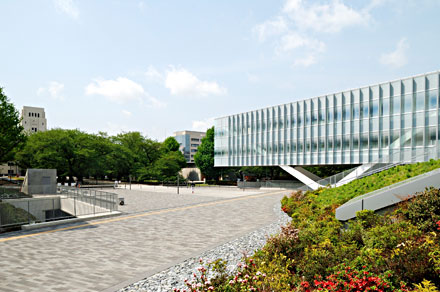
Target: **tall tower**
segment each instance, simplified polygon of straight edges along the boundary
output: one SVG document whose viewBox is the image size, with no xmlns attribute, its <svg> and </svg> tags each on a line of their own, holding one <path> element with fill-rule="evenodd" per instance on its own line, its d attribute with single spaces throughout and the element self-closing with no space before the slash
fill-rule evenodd
<svg viewBox="0 0 440 292">
<path fill-rule="evenodd" d="M 21 125 L 23 126 L 25 131 L 29 133 L 33 133 L 41 131 L 46 131 L 47 129 L 47 120 L 46 120 L 44 108 L 24 106 L 23 107 L 21 115 L 22 117 Z"/>
</svg>

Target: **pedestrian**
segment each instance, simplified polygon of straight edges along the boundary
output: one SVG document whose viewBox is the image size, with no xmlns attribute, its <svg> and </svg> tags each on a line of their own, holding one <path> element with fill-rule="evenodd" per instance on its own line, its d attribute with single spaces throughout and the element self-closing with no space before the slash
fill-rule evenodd
<svg viewBox="0 0 440 292">
<path fill-rule="evenodd" d="M 194 190 L 195 184 L 193 181 L 191 184 L 191 190 L 192 194 L 194 194 Z"/>
</svg>

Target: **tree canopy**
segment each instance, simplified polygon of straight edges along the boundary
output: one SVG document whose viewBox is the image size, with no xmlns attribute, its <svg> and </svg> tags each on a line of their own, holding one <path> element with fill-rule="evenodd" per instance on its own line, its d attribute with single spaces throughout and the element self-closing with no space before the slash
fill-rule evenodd
<svg viewBox="0 0 440 292">
<path fill-rule="evenodd" d="M 20 123 L 19 114 L 12 103 L 10 103 L 7 97 L 3 92 L 3 88 L 0 87 L 0 163 L 2 163 L 12 159 L 12 151 L 18 146 L 22 144 L 26 140 L 26 136 Z"/>
<path fill-rule="evenodd" d="M 31 135 L 23 149 L 16 154 L 22 168 L 56 168 L 59 176 L 63 181 L 67 176 L 71 179 L 76 176 L 80 181 L 85 177 L 105 177 L 121 179 L 131 176 L 138 180 L 152 179 L 157 180 L 172 180 L 176 178 L 180 169 L 187 164 L 180 150 L 174 151 L 173 140 L 178 144 L 173 137 L 167 144 L 146 138 L 138 132 L 128 132 L 109 137 L 105 133 L 93 134 L 84 133 L 78 130 L 53 129 L 43 132 L 39 132 Z"/>
<path fill-rule="evenodd" d="M 206 136 L 202 139 L 201 144 L 198 148 L 197 152 L 194 157 L 194 160 L 196 165 L 206 177 L 208 179 L 213 179 L 217 180 L 220 174 L 220 169 L 214 167 L 214 127 L 212 127 L 206 131 Z"/>
</svg>

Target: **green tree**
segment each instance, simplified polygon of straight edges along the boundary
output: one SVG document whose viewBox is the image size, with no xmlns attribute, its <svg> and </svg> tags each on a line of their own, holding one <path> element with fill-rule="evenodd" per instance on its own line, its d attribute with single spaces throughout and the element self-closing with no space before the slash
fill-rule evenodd
<svg viewBox="0 0 440 292">
<path fill-rule="evenodd" d="M 174 137 L 169 137 L 167 138 L 166 138 L 162 145 L 162 146 L 165 151 L 165 152 L 178 151 L 179 151 L 180 144 L 177 141 Z"/>
<path fill-rule="evenodd" d="M 157 160 L 154 166 L 154 174 L 158 180 L 167 181 L 172 181 L 176 180 L 179 172 L 182 168 L 186 166 L 186 161 L 183 155 L 180 151 L 172 151 L 162 155 L 162 157 Z"/>
<path fill-rule="evenodd" d="M 100 155 L 96 148 L 96 143 L 94 135 L 89 134 L 76 130 L 53 129 L 45 132 L 38 132 L 29 136 L 26 144 L 22 150 L 17 153 L 17 158 L 20 162 L 20 166 L 24 168 L 52 168 L 57 169 L 58 176 L 62 178 L 68 176 L 71 183 L 75 175 L 81 181 L 85 176 L 89 176 L 96 168 L 96 162 Z"/>
<path fill-rule="evenodd" d="M 144 137 L 140 132 L 129 132 L 125 133 L 119 134 L 111 139 L 114 144 L 118 144 L 124 148 L 124 153 L 120 153 L 124 156 L 127 156 L 127 150 L 130 157 L 130 165 L 127 167 L 115 169 L 115 170 L 119 171 L 118 177 L 132 175 L 135 177 L 145 176 L 146 173 L 150 173 L 154 164 L 161 156 L 162 152 L 161 147 L 161 143 Z M 116 153 L 112 154 L 116 160 L 119 160 Z"/>
<path fill-rule="evenodd" d="M 208 129 L 206 135 L 202 140 L 201 144 L 198 148 L 197 152 L 194 157 L 194 160 L 196 165 L 206 177 L 208 179 L 213 179 L 217 180 L 220 174 L 220 169 L 214 167 L 214 126 L 213 128 Z"/>
<path fill-rule="evenodd" d="M 12 159 L 12 151 L 17 147 L 21 145 L 25 142 L 26 138 L 23 128 L 20 124 L 19 114 L 12 103 L 10 103 L 7 97 L 3 92 L 3 88 L 0 87 L 0 163 L 2 163 Z"/>
</svg>

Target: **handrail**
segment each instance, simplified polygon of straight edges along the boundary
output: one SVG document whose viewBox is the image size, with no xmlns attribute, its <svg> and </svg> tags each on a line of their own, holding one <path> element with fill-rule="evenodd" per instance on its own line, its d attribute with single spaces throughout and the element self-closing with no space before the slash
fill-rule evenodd
<svg viewBox="0 0 440 292">
<path fill-rule="evenodd" d="M 420 157 L 428 155 L 436 151 L 436 147 L 433 146 L 428 148 L 422 153 L 415 155 L 411 157 L 407 160 L 399 162 L 391 163 L 382 162 L 390 159 L 386 159 L 393 155 L 397 154 L 406 153 L 406 150 L 402 151 L 399 149 L 389 151 L 391 152 L 387 156 L 381 157 L 370 163 L 374 165 L 381 163 L 385 163 L 385 165 L 379 168 L 372 169 L 365 172 L 352 178 L 346 182 L 347 183 L 351 181 L 371 175 L 399 165 L 414 161 L 415 160 Z M 323 184 L 323 182 L 331 181 L 338 176 L 343 175 L 341 179 L 339 180 L 334 179 L 334 183 L 329 186 L 333 186 L 337 183 L 344 183 L 344 179 L 348 174 L 353 172 L 357 167 L 350 169 L 334 175 L 315 182 L 326 187 L 329 183 Z M 306 184 L 299 189 L 306 190 L 313 189 L 310 184 Z M 413 149 L 408 150 L 412 151 Z"/>
<path fill-rule="evenodd" d="M 395 183 L 367 193 L 356 197 L 346 202 L 347 203 L 358 201 L 358 200 L 369 197 L 382 192 L 405 184 L 419 179 L 420 178 L 428 176 L 434 173 L 436 173 L 440 172 L 440 168 L 437 168 L 425 173 L 420 174 Z"/>
</svg>

